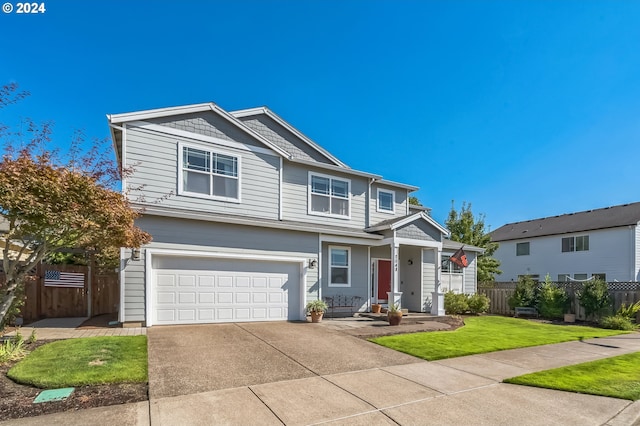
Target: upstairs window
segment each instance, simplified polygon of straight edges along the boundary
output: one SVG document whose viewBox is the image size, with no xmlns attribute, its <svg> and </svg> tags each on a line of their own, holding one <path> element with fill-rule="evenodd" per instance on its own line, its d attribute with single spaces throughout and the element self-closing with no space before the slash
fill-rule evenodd
<svg viewBox="0 0 640 426">
<path fill-rule="evenodd" d="M 309 178 L 310 204 L 308 213 L 347 218 L 350 216 L 350 181 L 345 179 L 341 179 L 323 175 L 313 174 L 310 173 Z"/>
<path fill-rule="evenodd" d="M 240 197 L 239 172 L 239 157 L 209 150 L 187 146 L 181 146 L 181 169 L 180 194 L 230 201 L 239 201 Z"/>
<path fill-rule="evenodd" d="M 528 242 L 524 242 L 522 243 L 517 243 L 516 246 L 516 256 L 520 256 L 529 255 L 530 253 L 530 243 Z"/>
<path fill-rule="evenodd" d="M 589 251 L 589 235 L 584 235 L 586 236 L 582 236 L 570 237 L 562 238 L 562 252 L 585 251 Z"/>
<path fill-rule="evenodd" d="M 380 212 L 390 213 L 394 213 L 395 195 L 393 191 L 378 189 L 377 206 L 377 211 Z"/>
</svg>

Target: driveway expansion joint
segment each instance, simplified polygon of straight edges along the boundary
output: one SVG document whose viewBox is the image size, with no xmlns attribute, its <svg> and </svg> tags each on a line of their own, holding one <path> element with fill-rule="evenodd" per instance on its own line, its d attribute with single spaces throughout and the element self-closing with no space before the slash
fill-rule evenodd
<svg viewBox="0 0 640 426">
<path fill-rule="evenodd" d="M 243 327 L 242 327 L 241 323 L 234 323 L 234 325 L 267 345 L 275 350 L 287 358 L 300 366 L 304 369 L 308 371 L 317 376 L 321 376 L 318 372 L 314 371 L 297 360 L 291 357 L 291 356 L 275 346 L 259 336 L 259 335 L 255 334 Z"/>
</svg>

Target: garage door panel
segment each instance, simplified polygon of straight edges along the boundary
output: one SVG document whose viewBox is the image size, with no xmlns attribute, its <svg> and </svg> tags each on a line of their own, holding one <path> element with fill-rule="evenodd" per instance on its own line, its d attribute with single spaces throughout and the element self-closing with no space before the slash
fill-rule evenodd
<svg viewBox="0 0 640 426">
<path fill-rule="evenodd" d="M 299 310 L 300 289 L 299 282 L 299 265 L 291 263 L 226 260 L 213 261 L 209 259 L 196 260 L 183 258 L 185 265 L 194 269 L 159 269 L 154 272 L 155 281 L 152 306 L 153 324 L 175 324 L 298 319 L 289 317 L 289 313 L 296 314 Z M 154 261 L 154 265 L 169 265 L 176 266 L 180 264 L 176 258 L 169 261 Z"/>
</svg>

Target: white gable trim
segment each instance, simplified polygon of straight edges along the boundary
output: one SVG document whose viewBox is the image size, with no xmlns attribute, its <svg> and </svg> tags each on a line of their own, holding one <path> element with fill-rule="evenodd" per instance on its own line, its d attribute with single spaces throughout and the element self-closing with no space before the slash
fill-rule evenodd
<svg viewBox="0 0 640 426">
<path fill-rule="evenodd" d="M 315 150 L 333 162 L 337 166 L 348 169 L 349 167 L 327 151 L 307 137 L 299 131 L 266 107 L 259 107 L 257 108 L 253 108 L 230 112 L 231 115 L 235 117 L 244 117 L 258 115 L 262 114 L 266 115 L 280 125 L 292 133 L 301 140 Z"/>
<path fill-rule="evenodd" d="M 290 154 L 246 126 L 214 103 L 206 103 L 204 104 L 198 104 L 176 107 L 166 108 L 119 114 L 107 114 L 108 119 L 111 124 L 146 120 L 151 119 L 198 112 L 210 111 L 216 114 L 274 151 L 286 158 L 291 158 Z"/>
<path fill-rule="evenodd" d="M 193 140 L 202 142 L 206 142 L 239 150 L 264 154 L 280 157 L 282 156 L 271 149 L 248 145 L 215 137 L 190 132 L 144 121 L 136 121 L 129 123 L 129 127 L 133 126 L 169 135 Z"/>
<path fill-rule="evenodd" d="M 449 231 L 437 222 L 432 218 L 423 212 L 418 212 L 394 223 L 382 225 L 371 227 L 366 229 L 368 232 L 384 230 L 386 229 L 395 230 L 399 228 L 415 221 L 419 219 L 423 219 L 438 230 L 445 235 L 449 235 Z"/>
</svg>

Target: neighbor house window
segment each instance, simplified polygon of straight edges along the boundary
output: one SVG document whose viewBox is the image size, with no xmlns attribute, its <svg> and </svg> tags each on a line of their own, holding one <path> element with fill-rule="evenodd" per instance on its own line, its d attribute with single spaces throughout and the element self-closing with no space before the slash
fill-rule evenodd
<svg viewBox="0 0 640 426">
<path fill-rule="evenodd" d="M 184 194 L 229 201 L 239 201 L 240 197 L 239 171 L 240 157 L 210 150 L 188 146 L 181 146 L 181 166 L 180 193 Z"/>
<path fill-rule="evenodd" d="M 379 212 L 394 213 L 395 193 L 392 191 L 378 189 L 377 210 Z"/>
<path fill-rule="evenodd" d="M 535 282 L 539 282 L 540 278 L 539 274 L 528 274 L 524 275 L 518 275 L 518 280 L 528 277 Z"/>
<path fill-rule="evenodd" d="M 558 274 L 558 282 L 566 282 L 570 281 L 569 278 L 570 278 L 570 274 Z"/>
<path fill-rule="evenodd" d="M 519 256 L 529 255 L 530 253 L 530 243 L 528 242 L 524 242 L 522 243 L 517 243 L 516 246 L 516 255 Z"/>
<path fill-rule="evenodd" d="M 589 235 L 584 236 L 570 237 L 562 238 L 562 252 L 585 251 L 589 251 Z"/>
<path fill-rule="evenodd" d="M 463 273 L 463 268 L 449 260 L 451 256 L 452 255 L 444 255 L 443 253 L 442 258 L 442 272 L 445 273 Z"/>
<path fill-rule="evenodd" d="M 330 262 L 329 269 L 330 267 L 329 276 L 330 274 L 329 286 L 340 287 L 350 287 L 350 248 L 346 247 L 329 247 L 329 252 Z"/>
<path fill-rule="evenodd" d="M 588 274 L 574 274 L 574 279 L 577 280 L 586 280 L 588 278 Z"/>
<path fill-rule="evenodd" d="M 341 179 L 323 175 L 313 174 L 309 173 L 309 180 L 310 202 L 309 213 L 349 218 L 350 214 L 350 181 L 345 179 Z"/>
</svg>

